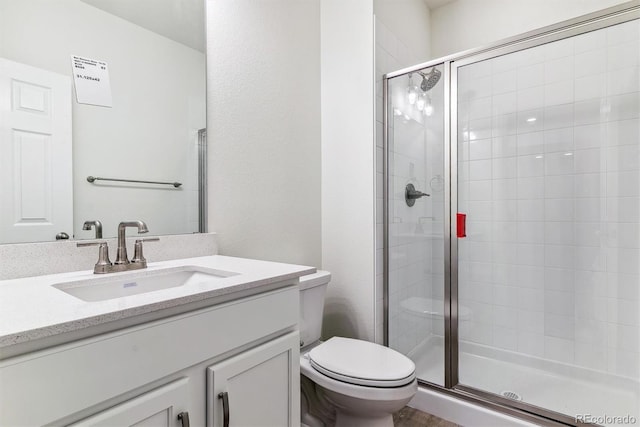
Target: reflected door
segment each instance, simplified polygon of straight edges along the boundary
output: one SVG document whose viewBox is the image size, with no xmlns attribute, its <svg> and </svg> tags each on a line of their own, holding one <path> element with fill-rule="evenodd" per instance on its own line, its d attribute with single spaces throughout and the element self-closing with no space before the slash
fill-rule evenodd
<svg viewBox="0 0 640 427">
<path fill-rule="evenodd" d="M 0 198 L 3 202 L 0 208 L 0 241 L 4 243 L 46 241 L 54 240 L 59 232 L 64 232 L 72 236 L 72 142 L 71 85 L 68 77 L 26 65 L 0 58 L 0 181 Z"/>
</svg>

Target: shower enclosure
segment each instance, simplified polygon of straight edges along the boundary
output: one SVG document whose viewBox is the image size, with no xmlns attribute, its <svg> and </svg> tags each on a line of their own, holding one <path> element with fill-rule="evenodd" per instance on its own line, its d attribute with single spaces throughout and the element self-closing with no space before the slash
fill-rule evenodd
<svg viewBox="0 0 640 427">
<path fill-rule="evenodd" d="M 414 360 L 421 384 L 458 394 L 497 409 L 545 423 L 617 425 L 640 422 L 640 5 L 631 2 L 478 49 L 387 74 L 384 78 L 385 190 L 384 247 L 385 341 Z"/>
</svg>

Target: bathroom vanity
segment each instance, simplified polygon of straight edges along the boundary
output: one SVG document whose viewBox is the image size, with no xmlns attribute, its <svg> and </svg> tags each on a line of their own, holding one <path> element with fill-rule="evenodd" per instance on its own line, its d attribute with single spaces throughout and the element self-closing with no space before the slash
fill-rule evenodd
<svg viewBox="0 0 640 427">
<path fill-rule="evenodd" d="M 299 304 L 298 277 L 316 271 L 306 267 L 219 256 L 150 263 L 146 271 L 95 277 L 88 271 L 0 281 L 0 425 L 134 425 L 199 426 L 252 425 L 299 425 L 299 339 L 298 328 Z M 154 281 L 162 286 L 161 290 L 146 290 Z"/>
</svg>

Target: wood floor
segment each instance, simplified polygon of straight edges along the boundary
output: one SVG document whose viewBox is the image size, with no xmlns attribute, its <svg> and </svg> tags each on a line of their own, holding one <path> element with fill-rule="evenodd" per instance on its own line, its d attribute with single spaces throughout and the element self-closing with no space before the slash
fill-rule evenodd
<svg viewBox="0 0 640 427">
<path fill-rule="evenodd" d="M 458 425 L 434 416 L 407 406 L 393 415 L 395 427 L 458 427 Z"/>
</svg>

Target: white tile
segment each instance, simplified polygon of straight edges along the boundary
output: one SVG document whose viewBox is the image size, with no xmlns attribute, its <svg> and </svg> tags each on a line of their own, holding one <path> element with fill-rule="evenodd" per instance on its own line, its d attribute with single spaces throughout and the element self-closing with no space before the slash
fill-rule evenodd
<svg viewBox="0 0 640 427">
<path fill-rule="evenodd" d="M 517 222 L 493 221 L 492 226 L 491 236 L 494 242 L 507 243 L 513 243 L 517 241 Z"/>
<path fill-rule="evenodd" d="M 493 282 L 497 285 L 506 285 L 512 287 L 517 281 L 517 267 L 512 264 L 503 263 L 505 262 L 501 260 L 494 262 L 493 267 L 493 274 L 492 278 Z M 515 230 L 513 233 L 515 237 Z"/>
<path fill-rule="evenodd" d="M 545 198 L 570 198 L 574 197 L 574 175 L 557 175 L 555 176 L 544 176 L 545 181 L 544 183 L 545 189 Z"/>
<path fill-rule="evenodd" d="M 517 173 L 517 157 L 507 157 L 505 158 L 494 158 L 492 161 L 492 175 L 493 179 L 500 179 L 515 178 Z"/>
<path fill-rule="evenodd" d="M 516 179 L 493 179 L 492 182 L 492 196 L 493 200 L 501 200 L 516 199 L 517 183 Z"/>
<path fill-rule="evenodd" d="M 628 119 L 630 120 L 615 121 L 606 123 L 604 132 L 608 146 L 625 145 L 630 145 L 637 144 L 637 141 L 640 140 L 640 120 L 636 119 Z"/>
<path fill-rule="evenodd" d="M 586 33 L 573 37 L 574 41 L 574 50 L 576 54 L 594 49 L 603 48 L 606 44 L 606 30 L 599 30 Z"/>
<path fill-rule="evenodd" d="M 637 20 L 635 20 L 608 27 L 606 30 L 600 31 L 606 33 L 606 39 L 608 46 L 631 41 L 637 41 L 640 37 L 640 27 Z"/>
<path fill-rule="evenodd" d="M 507 136 L 499 136 L 492 138 L 492 155 L 494 158 L 505 157 L 511 157 L 516 155 L 517 144 L 515 135 L 511 135 Z"/>
<path fill-rule="evenodd" d="M 572 79 L 574 76 L 574 69 L 573 71 L 574 63 L 573 52 L 571 52 L 570 56 L 564 56 L 556 59 L 550 60 L 545 63 L 545 84 L 554 83 L 560 81 Z M 571 41 L 571 39 L 566 39 L 566 40 L 549 44 L 550 48 L 552 46 L 557 47 L 557 45 Z"/>
<path fill-rule="evenodd" d="M 544 90 L 539 87 L 531 87 L 533 88 L 521 89 L 517 92 L 517 110 L 518 111 L 528 110 L 541 108 L 545 105 L 544 102 Z M 511 112 L 517 111 L 514 108 L 512 111 L 506 111 Z"/>
<path fill-rule="evenodd" d="M 504 72 L 514 70 L 518 65 L 518 57 L 511 54 L 507 54 L 491 59 L 492 65 L 493 74 L 498 75 Z"/>
<path fill-rule="evenodd" d="M 545 199 L 545 220 L 550 221 L 573 222 L 576 216 L 574 212 L 574 205 L 573 200 L 569 199 Z"/>
<path fill-rule="evenodd" d="M 522 310 L 531 311 L 544 311 L 544 290 L 539 289 L 527 288 L 518 288 L 518 308 Z"/>
<path fill-rule="evenodd" d="M 484 118 L 482 119 L 471 120 L 469 123 L 469 127 L 468 131 L 470 140 L 483 139 L 490 138 L 492 135 L 492 122 L 491 118 Z"/>
<path fill-rule="evenodd" d="M 533 132 L 521 134 L 517 135 L 517 153 L 519 156 L 531 154 L 536 154 L 544 152 L 544 133 L 540 131 L 541 132 Z"/>
<path fill-rule="evenodd" d="M 567 156 L 569 157 L 573 157 L 574 161 L 574 167 L 575 173 L 582 174 L 595 173 L 605 171 L 603 159 L 601 159 L 601 151 L 598 147 L 593 149 L 576 150 L 573 156 Z"/>
<path fill-rule="evenodd" d="M 511 70 L 503 72 L 495 73 L 492 77 L 492 86 L 494 95 L 508 92 L 512 92 L 516 90 L 517 86 L 516 82 L 517 74 L 514 70 Z"/>
<path fill-rule="evenodd" d="M 566 245 L 570 245 L 574 243 L 574 229 L 570 223 L 564 222 L 560 222 L 546 221 L 545 224 L 545 232 L 544 236 L 546 245 L 547 244 Z"/>
<path fill-rule="evenodd" d="M 595 222 L 600 221 L 603 217 L 604 209 L 601 209 L 604 207 L 601 198 L 581 198 L 575 200 L 575 218 L 577 221 L 588 222 Z"/>
<path fill-rule="evenodd" d="M 563 315 L 545 313 L 545 336 L 550 337 L 554 337 L 569 340 L 573 342 L 575 334 L 575 329 L 574 320 L 572 316 L 571 317 Z M 554 300 L 545 301 L 545 305 L 548 302 L 554 302 Z"/>
<path fill-rule="evenodd" d="M 576 54 L 574 61 L 574 76 L 578 78 L 590 75 L 600 74 L 606 71 L 606 50 L 603 48 L 598 48 Z"/>
<path fill-rule="evenodd" d="M 630 67 L 607 72 L 607 84 L 606 95 L 616 95 L 628 93 L 637 92 L 640 90 L 640 69 L 637 67 Z"/>
<path fill-rule="evenodd" d="M 574 122 L 576 126 L 598 123 L 605 118 L 604 113 L 601 113 L 601 103 L 600 99 L 592 99 L 586 101 L 576 102 L 574 105 Z M 576 144 L 577 146 L 577 139 Z"/>
<path fill-rule="evenodd" d="M 565 128 L 573 126 L 574 116 L 574 104 L 564 104 L 562 105 L 550 106 L 544 108 L 544 129 L 546 130 L 550 129 Z"/>
<path fill-rule="evenodd" d="M 544 245 L 526 244 L 517 244 L 517 257 L 518 263 L 523 265 L 527 265 L 544 266 Z"/>
<path fill-rule="evenodd" d="M 517 265 L 517 278 L 519 287 L 524 287 L 536 289 L 544 289 L 544 278 L 545 270 L 543 267 L 537 266 Z"/>
<path fill-rule="evenodd" d="M 518 125 L 516 113 L 511 114 L 505 114 L 501 116 L 494 116 L 492 124 L 492 136 L 516 135 Z"/>
<path fill-rule="evenodd" d="M 575 148 L 578 149 L 594 148 L 599 147 L 604 144 L 605 138 L 605 131 L 609 124 L 591 124 L 593 125 L 577 126 L 574 129 L 574 138 Z"/>
<path fill-rule="evenodd" d="M 533 64 L 539 64 L 545 60 L 545 56 L 546 50 L 544 46 L 539 46 L 519 51 L 511 54 L 515 59 L 517 63 L 518 67 L 525 67 L 529 66 Z"/>
<path fill-rule="evenodd" d="M 537 334 L 525 332 L 520 332 L 518 335 L 518 352 L 538 357 L 544 357 L 544 337 L 543 333 Z"/>
<path fill-rule="evenodd" d="M 574 268 L 575 258 L 575 246 L 551 245 L 546 245 L 545 250 L 545 266 L 551 268 L 570 269 Z"/>
<path fill-rule="evenodd" d="M 494 242 L 492 246 L 492 259 L 494 263 L 502 263 L 513 264 L 517 263 L 517 247 L 515 243 L 504 243 Z"/>
<path fill-rule="evenodd" d="M 501 306 L 493 306 L 493 318 L 492 323 L 497 326 L 505 328 L 516 329 L 517 327 L 517 320 L 518 312 L 514 307 Z"/>
<path fill-rule="evenodd" d="M 518 178 L 525 177 L 540 176 L 544 175 L 544 169 L 545 164 L 544 159 L 540 156 L 532 155 L 527 156 L 518 156 L 517 161 L 517 172 Z"/>
<path fill-rule="evenodd" d="M 469 146 L 469 152 L 470 160 L 488 159 L 492 157 L 492 139 L 484 139 L 482 140 L 478 140 L 470 141 Z"/>
<path fill-rule="evenodd" d="M 612 70 L 631 67 L 638 67 L 640 64 L 640 42 L 636 40 L 634 41 L 610 46 L 607 50 L 607 69 Z"/>
<path fill-rule="evenodd" d="M 608 324 L 608 331 L 607 335 L 608 339 L 608 347 L 635 352 L 640 352 L 640 331 L 638 327 L 618 324 Z"/>
<path fill-rule="evenodd" d="M 575 197 L 601 197 L 605 195 L 606 185 L 604 181 L 606 175 L 599 173 L 594 173 L 590 174 L 583 174 L 575 175 Z"/>
<path fill-rule="evenodd" d="M 517 350 L 518 340 L 518 336 L 517 332 L 513 329 L 496 326 L 494 326 L 493 333 L 493 345 L 498 348 L 515 351 Z"/>
<path fill-rule="evenodd" d="M 517 217 L 517 207 L 516 200 L 497 200 L 492 202 L 492 210 L 490 218 L 484 220 L 501 221 L 515 221 Z"/>
<path fill-rule="evenodd" d="M 575 268 L 578 270 L 593 271 L 597 272 L 601 271 L 605 271 L 607 257 L 606 250 L 598 247 L 583 247 L 579 246 L 575 248 Z"/>
<path fill-rule="evenodd" d="M 637 283 L 640 283 L 640 278 L 636 275 L 612 273 L 606 273 L 607 289 L 607 296 L 611 298 L 615 298 L 636 301 L 640 299 L 640 288 Z"/>
<path fill-rule="evenodd" d="M 568 175 L 574 173 L 574 157 L 573 152 L 556 152 L 545 154 L 544 169 L 546 175 Z"/>
<path fill-rule="evenodd" d="M 575 240 L 575 244 L 581 246 L 600 246 L 604 240 L 603 231 L 599 222 L 577 222 L 574 224 Z"/>
<path fill-rule="evenodd" d="M 640 196 L 640 188 L 637 184 L 640 180 L 640 174 L 636 171 L 631 171 L 627 172 L 617 172 L 607 173 L 606 180 L 607 189 L 606 194 L 611 197 L 636 197 Z"/>
<path fill-rule="evenodd" d="M 543 334 L 544 332 L 544 312 L 540 311 L 518 310 L 518 321 L 517 323 L 519 331 L 528 333 Z"/>
<path fill-rule="evenodd" d="M 469 262 L 469 274 L 473 281 L 480 282 L 490 282 L 492 277 L 491 266 L 490 262 Z"/>
<path fill-rule="evenodd" d="M 574 101 L 574 80 L 565 80 L 559 82 L 547 84 L 544 89 L 544 106 L 549 106 L 570 103 Z"/>
<path fill-rule="evenodd" d="M 469 102 L 469 119 L 472 120 L 484 118 L 492 116 L 492 97 L 485 97 L 483 98 L 474 99 Z"/>
<path fill-rule="evenodd" d="M 609 322 L 623 325 L 638 326 L 640 323 L 640 303 L 637 301 L 629 301 L 617 299 L 607 299 L 608 305 L 607 309 L 608 319 Z"/>
<path fill-rule="evenodd" d="M 640 145 L 625 145 L 623 146 L 616 146 L 607 148 L 607 171 L 611 172 L 620 171 L 636 171 L 640 169 Z"/>
<path fill-rule="evenodd" d="M 612 273 L 619 273 L 633 275 L 640 275 L 640 250 L 632 248 L 607 248 L 606 253 L 606 262 L 607 272 Z"/>
<path fill-rule="evenodd" d="M 640 215 L 640 199 L 637 197 L 627 197 L 621 198 L 611 197 L 606 199 L 606 211 L 607 219 L 611 221 L 626 222 L 635 222 Z"/>
<path fill-rule="evenodd" d="M 574 359 L 574 341 L 553 337 L 545 336 L 545 357 L 554 360 L 566 363 L 573 363 Z"/>
<path fill-rule="evenodd" d="M 568 292 L 574 292 L 574 270 L 551 268 L 545 268 L 545 290 Z"/>
<path fill-rule="evenodd" d="M 469 176 L 470 180 L 486 180 L 492 178 L 492 162 L 489 158 L 484 160 L 475 160 L 469 162 L 469 169 L 470 173 Z"/>
<path fill-rule="evenodd" d="M 606 322 L 599 321 L 591 319 L 584 319 L 580 318 L 575 320 L 575 338 L 576 342 L 584 343 L 588 343 L 595 347 L 605 347 L 607 344 L 607 339 L 608 327 Z"/>
<path fill-rule="evenodd" d="M 493 298 L 494 302 L 497 306 L 505 306 L 511 308 L 517 307 L 518 301 L 518 288 L 510 286 L 495 285 Z"/>
<path fill-rule="evenodd" d="M 636 352 L 631 352 L 608 348 L 608 368 L 609 372 L 635 379 L 636 381 L 640 374 L 640 355 Z"/>
<path fill-rule="evenodd" d="M 540 63 L 537 64 L 529 65 L 518 68 L 517 73 L 517 88 L 522 89 L 530 87 L 539 86 L 544 84 L 544 64 Z"/>
<path fill-rule="evenodd" d="M 518 199 L 543 199 L 545 196 L 545 191 L 544 176 L 539 176 L 537 177 L 519 177 L 517 180 L 517 195 Z"/>
<path fill-rule="evenodd" d="M 605 347 L 593 346 L 593 344 L 587 344 L 579 342 L 575 342 L 575 359 L 574 361 L 576 365 L 587 368 L 600 371 L 606 371 L 607 367 L 607 350 Z"/>
<path fill-rule="evenodd" d="M 519 243 L 533 243 L 544 244 L 544 222 L 537 222 L 544 220 L 544 211 L 539 200 L 518 200 L 518 211 L 517 238 Z"/>
<path fill-rule="evenodd" d="M 480 181 L 469 181 L 469 200 L 483 200 L 487 201 L 492 199 L 492 180 L 482 180 Z"/>
<path fill-rule="evenodd" d="M 517 202 L 517 218 L 519 222 L 518 227 L 518 237 L 519 241 L 524 241 L 520 239 L 525 237 L 520 235 L 525 232 L 525 227 L 534 227 L 535 225 L 527 223 L 533 221 L 544 221 L 545 217 L 545 213 L 544 202 L 539 199 L 519 199 Z M 543 234 L 540 234 L 536 243 L 543 243 Z M 541 227 L 542 222 L 537 226 Z M 527 235 L 532 233 L 531 230 Z"/>
<path fill-rule="evenodd" d="M 495 116 L 513 113 L 517 112 L 517 101 L 516 92 L 508 92 L 499 94 L 493 96 L 491 107 L 491 114 Z"/>
<path fill-rule="evenodd" d="M 611 120 L 621 120 L 634 119 L 640 116 L 640 93 L 636 92 L 634 93 L 612 96 L 608 98 L 610 107 L 609 118 Z"/>
<path fill-rule="evenodd" d="M 574 97 L 575 101 L 582 101 L 596 98 L 599 99 L 606 95 L 607 81 L 606 74 L 591 75 L 575 79 L 574 90 Z"/>
<path fill-rule="evenodd" d="M 517 115 L 517 130 L 518 134 L 530 132 L 540 131 L 544 129 L 544 113 L 543 109 L 535 109 L 533 110 L 523 111 L 519 111 Z"/>
</svg>

